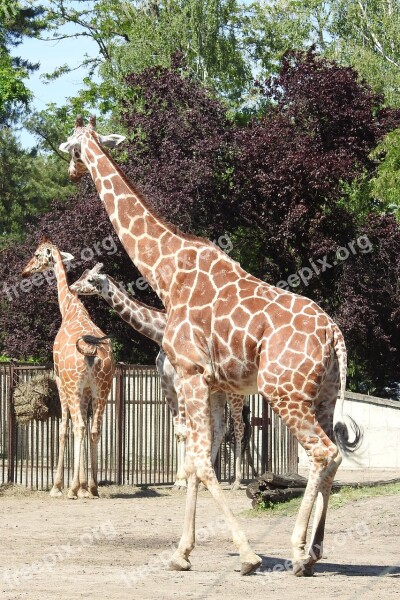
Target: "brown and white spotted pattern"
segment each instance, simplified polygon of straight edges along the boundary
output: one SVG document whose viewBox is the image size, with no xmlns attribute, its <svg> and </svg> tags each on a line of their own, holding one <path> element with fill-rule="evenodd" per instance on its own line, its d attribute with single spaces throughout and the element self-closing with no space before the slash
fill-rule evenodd
<svg viewBox="0 0 400 600">
<path fill-rule="evenodd" d="M 58 248 L 49 241 L 43 238 L 33 257 L 24 269 L 22 275 L 26 277 L 53 268 L 56 276 L 59 305 L 62 318 L 62 323 L 55 339 L 53 350 L 55 376 L 60 397 L 62 412 L 58 465 L 53 487 L 50 493 L 53 497 L 62 495 L 65 445 L 68 434 L 68 413 L 70 414 L 74 433 L 74 465 L 73 480 L 68 493 L 68 498 L 87 497 L 97 497 L 98 446 L 103 416 L 113 377 L 115 366 L 110 342 L 105 340 L 95 346 L 82 340 L 82 336 L 88 335 L 101 338 L 105 335 L 92 321 L 87 311 L 75 293 L 69 289 L 65 270 L 62 260 L 74 258 L 71 256 L 60 252 Z M 88 406 L 91 401 L 93 414 L 90 435 L 91 461 L 91 477 L 88 490 L 85 468 L 86 463 L 85 452 L 85 443 Z"/>
<path fill-rule="evenodd" d="M 178 459 L 177 477 L 175 483 L 175 487 L 186 487 L 186 475 L 184 465 L 186 437 L 187 435 L 185 405 L 184 398 L 180 391 L 179 376 L 161 347 L 167 320 L 166 312 L 148 306 L 129 295 L 111 276 L 101 273 L 102 264 L 98 263 L 90 270 L 86 270 L 81 276 L 70 288 L 79 295 L 97 295 L 102 297 L 117 313 L 124 320 L 134 329 L 152 340 L 160 346 L 160 351 L 156 359 L 156 364 L 160 377 L 162 391 L 173 417 L 174 429 L 178 447 L 177 455 Z M 228 400 L 234 425 L 235 439 L 235 481 L 232 487 L 237 490 L 240 486 L 241 478 L 242 456 L 241 449 L 244 427 L 242 415 L 244 401 L 244 397 L 232 393 L 216 392 L 211 395 L 212 426 L 213 434 L 212 461 L 214 462 L 220 445 L 225 433 L 225 424 L 224 413 L 226 401 Z"/>
<path fill-rule="evenodd" d="M 79 119 L 75 132 L 60 149 L 71 153 L 70 176 L 76 180 L 88 169 L 110 219 L 128 255 L 162 300 L 166 308 L 167 320 L 163 343 L 167 356 L 179 375 L 185 401 L 189 435 L 185 466 L 189 477 L 183 535 L 171 562 L 171 568 L 185 570 L 191 567 L 189 556 L 195 544 L 195 517 L 197 492 L 200 480 L 206 485 L 224 514 L 239 552 L 243 574 L 252 573 L 262 562 L 254 552 L 228 505 L 214 473 L 211 454 L 212 443 L 210 393 L 218 390 L 243 394 L 259 391 L 308 452 L 311 464 L 309 479 L 292 537 L 294 573 L 298 575 L 312 574 L 314 564 L 321 556 L 329 489 L 342 458 L 333 436 L 333 412 L 339 387 L 339 369 L 341 376 L 341 405 L 343 405 L 346 364 L 345 348 L 341 332 L 324 311 L 312 301 L 262 282 L 245 271 L 211 242 L 184 234 L 158 216 L 144 199 L 135 185 L 130 183 L 104 149 L 105 145 L 114 146 L 122 140 L 116 136 L 100 137 L 93 129 L 93 122 L 86 128 Z M 318 495 L 311 546 L 306 550 L 306 534 L 311 512 Z M 342 434 L 340 447 L 345 447 L 344 423 L 339 430 Z"/>
</svg>

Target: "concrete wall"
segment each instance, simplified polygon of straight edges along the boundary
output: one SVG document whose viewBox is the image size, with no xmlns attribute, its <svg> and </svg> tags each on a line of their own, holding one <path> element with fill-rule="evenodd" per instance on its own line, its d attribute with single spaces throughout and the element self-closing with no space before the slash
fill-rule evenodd
<svg viewBox="0 0 400 600">
<path fill-rule="evenodd" d="M 344 408 L 344 414 L 353 418 L 362 429 L 364 434 L 361 446 L 356 452 L 343 459 L 340 469 L 398 469 L 400 474 L 400 401 L 387 400 L 365 395 L 346 392 L 346 396 Z M 309 463 L 308 458 L 303 448 L 299 446 L 299 468 L 306 468 Z"/>
</svg>

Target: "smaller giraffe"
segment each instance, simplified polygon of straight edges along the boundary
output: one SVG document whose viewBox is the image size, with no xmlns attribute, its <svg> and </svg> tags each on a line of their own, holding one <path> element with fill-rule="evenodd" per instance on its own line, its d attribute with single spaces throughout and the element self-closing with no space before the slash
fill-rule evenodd
<svg viewBox="0 0 400 600">
<path fill-rule="evenodd" d="M 179 377 L 162 348 L 162 343 L 166 322 L 166 315 L 165 311 L 150 307 L 130 296 L 111 276 L 101 273 L 103 263 L 98 263 L 90 270 L 86 270 L 70 289 L 81 295 L 99 295 L 134 329 L 157 343 L 160 347 L 160 351 L 156 359 L 156 365 L 159 373 L 162 390 L 173 417 L 174 427 L 178 448 L 178 466 L 175 487 L 186 487 L 186 475 L 184 467 L 186 437 L 187 435 L 185 405 L 183 396 L 180 390 Z M 214 462 L 224 436 L 225 430 L 224 410 L 227 399 L 230 405 L 234 428 L 235 438 L 235 480 L 231 489 L 239 489 L 242 477 L 242 456 L 241 447 L 244 430 L 244 425 L 242 415 L 244 400 L 243 396 L 221 392 L 211 394 L 211 408 L 213 435 L 212 457 Z"/>
<path fill-rule="evenodd" d="M 88 313 L 75 292 L 70 290 L 63 261 L 73 260 L 72 255 L 62 252 L 44 236 L 33 257 L 23 270 L 22 276 L 27 277 L 53 268 L 56 276 L 59 305 L 62 318 L 62 323 L 54 342 L 53 351 L 55 376 L 60 397 L 62 414 L 58 463 L 55 480 L 50 495 L 54 497 L 62 495 L 65 445 L 68 434 L 68 412 L 71 416 L 74 435 L 74 467 L 72 484 L 68 492 L 68 498 L 87 497 L 98 497 L 97 473 L 98 469 L 98 448 L 104 411 L 112 383 L 115 367 L 111 344 L 104 334 L 92 321 Z M 85 443 L 88 406 L 91 401 L 93 413 L 90 437 L 91 461 L 91 477 L 88 490 L 85 466 Z"/>
</svg>

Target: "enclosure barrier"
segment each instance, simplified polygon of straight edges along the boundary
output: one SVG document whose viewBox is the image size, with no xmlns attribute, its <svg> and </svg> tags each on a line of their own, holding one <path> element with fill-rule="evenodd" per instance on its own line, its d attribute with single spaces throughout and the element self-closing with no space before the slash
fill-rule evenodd
<svg viewBox="0 0 400 600">
<path fill-rule="evenodd" d="M 161 394 L 159 377 L 155 367 L 147 366 L 118 364 L 104 416 L 99 451 L 99 481 L 104 483 L 127 484 L 139 486 L 173 484 L 176 472 L 177 453 L 171 414 Z M 18 363 L 0 363 L 0 483 L 12 482 L 34 489 L 46 490 L 51 488 L 58 455 L 60 420 L 53 417 L 44 422 L 33 421 L 23 426 L 16 422 L 13 403 L 13 393 L 17 383 L 27 381 L 36 374 L 51 373 L 51 365 L 33 365 Z M 247 482 L 268 469 L 276 473 L 297 472 L 298 454 L 298 444 L 281 421 L 258 395 L 248 397 L 251 414 L 252 432 L 247 450 L 244 454 L 243 467 L 244 478 Z M 234 445 L 226 438 L 221 446 L 215 467 L 219 478 L 222 482 L 231 482 L 235 479 Z M 72 473 L 73 457 L 72 428 L 70 424 L 65 457 L 64 482 L 68 487 Z M 227 430 L 229 431 L 230 418 L 228 408 L 226 414 Z"/>
</svg>

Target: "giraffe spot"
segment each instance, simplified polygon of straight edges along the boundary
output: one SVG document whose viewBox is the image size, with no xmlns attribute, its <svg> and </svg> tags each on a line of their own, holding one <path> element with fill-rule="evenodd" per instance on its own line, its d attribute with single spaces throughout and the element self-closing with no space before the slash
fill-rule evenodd
<svg viewBox="0 0 400 600">
<path fill-rule="evenodd" d="M 230 283 L 236 282 L 237 280 L 237 276 L 233 273 L 224 269 L 221 270 L 215 274 L 211 274 L 212 279 L 214 284 L 217 288 L 221 290 L 225 286 Z"/>
<path fill-rule="evenodd" d="M 274 304 L 283 308 L 290 309 L 291 309 L 292 304 L 293 294 L 285 292 L 281 294 L 278 294 L 276 298 L 274 300 Z"/>
<path fill-rule="evenodd" d="M 139 239 L 137 243 L 138 253 L 140 257 L 141 262 L 148 266 L 154 266 L 160 258 L 160 250 L 156 241 L 147 236 L 142 237 L 144 238 Z M 156 271 L 160 276 L 160 278 L 170 275 L 173 271 L 173 266 L 169 264 L 169 262 L 165 260 L 157 264 Z"/>
<path fill-rule="evenodd" d="M 109 206 L 113 207 L 114 205 L 114 195 L 110 192 L 106 192 L 108 193 L 104 193 L 103 198 L 104 203 Z"/>
<path fill-rule="evenodd" d="M 231 314 L 231 318 L 234 324 L 239 327 L 244 328 L 248 321 L 250 317 L 249 313 L 248 313 L 243 309 L 241 305 L 238 305 Z"/>
<path fill-rule="evenodd" d="M 300 331 L 295 331 L 290 340 L 290 347 L 298 351 L 300 351 L 304 352 L 305 349 L 307 344 L 307 339 L 308 339 L 306 334 Z"/>
<path fill-rule="evenodd" d="M 215 321 L 214 330 L 215 332 L 218 337 L 223 340 L 227 340 L 229 338 L 229 334 L 232 326 L 231 321 L 227 318 L 219 318 Z"/>
<path fill-rule="evenodd" d="M 202 272 L 199 272 L 197 276 L 196 286 L 192 297 L 194 305 L 202 306 L 210 304 L 214 298 L 216 294 L 216 292 L 211 284 L 208 276 Z"/>
<path fill-rule="evenodd" d="M 289 325 L 282 327 L 277 331 L 273 333 L 267 341 L 267 362 L 272 362 L 278 359 L 286 347 L 288 341 L 292 333 L 292 329 Z"/>
<path fill-rule="evenodd" d="M 306 315 L 315 316 L 317 313 L 317 305 L 316 305 L 313 303 L 305 306 L 302 310 L 302 312 Z"/>
<path fill-rule="evenodd" d="M 195 249 L 191 248 L 182 248 L 178 253 L 176 257 L 176 262 L 177 268 L 186 271 L 190 271 L 197 266 L 197 253 Z"/>
<path fill-rule="evenodd" d="M 253 315 L 255 315 L 255 313 L 259 313 L 264 311 L 266 307 L 266 303 L 264 299 L 253 296 L 253 297 L 246 298 L 241 301 L 241 303 L 242 307 L 246 309 Z"/>
</svg>

